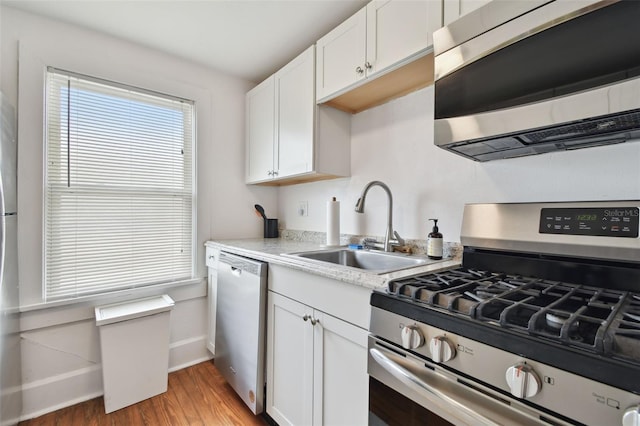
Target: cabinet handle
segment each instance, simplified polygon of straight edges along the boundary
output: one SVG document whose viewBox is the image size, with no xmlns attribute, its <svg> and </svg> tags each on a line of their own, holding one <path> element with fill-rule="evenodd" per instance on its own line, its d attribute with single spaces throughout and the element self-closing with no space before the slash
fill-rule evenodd
<svg viewBox="0 0 640 426">
<path fill-rule="evenodd" d="M 274 171 L 272 172 L 273 176 L 277 176 L 278 175 L 278 171 Z"/>
<path fill-rule="evenodd" d="M 356 71 L 357 74 L 361 75 L 365 72 L 364 71 L 360 66 L 357 66 L 355 71 Z"/>
<path fill-rule="evenodd" d="M 273 175 L 273 171 L 269 170 L 268 172 L 268 176 L 272 176 Z"/>
<path fill-rule="evenodd" d="M 371 63 L 367 61 L 365 64 L 365 68 L 370 70 L 370 69 L 374 68 L 373 67 Z"/>
<path fill-rule="evenodd" d="M 302 318 L 305 322 L 309 320 L 310 320 L 312 326 L 314 326 L 321 321 L 319 319 L 315 319 L 311 316 L 307 314 L 305 314 Z"/>
</svg>

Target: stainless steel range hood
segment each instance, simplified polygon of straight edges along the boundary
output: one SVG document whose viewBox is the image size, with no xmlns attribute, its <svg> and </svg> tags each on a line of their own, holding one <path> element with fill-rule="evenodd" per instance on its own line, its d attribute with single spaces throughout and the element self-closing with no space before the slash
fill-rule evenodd
<svg viewBox="0 0 640 426">
<path fill-rule="evenodd" d="M 640 138 L 640 40 L 635 29 L 640 21 L 640 1 L 539 1 L 515 2 L 507 0 L 495 0 L 434 33 L 435 69 L 435 144 L 443 148 L 476 161 L 485 161 L 624 142 Z"/>
</svg>

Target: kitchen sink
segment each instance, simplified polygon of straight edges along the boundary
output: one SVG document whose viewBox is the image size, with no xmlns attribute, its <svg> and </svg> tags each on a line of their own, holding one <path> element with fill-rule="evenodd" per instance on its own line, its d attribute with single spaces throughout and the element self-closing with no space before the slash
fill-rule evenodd
<svg viewBox="0 0 640 426">
<path fill-rule="evenodd" d="M 383 252 L 367 250 L 355 250 L 343 248 L 333 249 L 291 253 L 285 255 L 316 261 L 346 266 L 369 271 L 380 274 L 396 271 L 426 264 L 434 262 L 425 257 L 412 256 L 404 254 Z"/>
</svg>

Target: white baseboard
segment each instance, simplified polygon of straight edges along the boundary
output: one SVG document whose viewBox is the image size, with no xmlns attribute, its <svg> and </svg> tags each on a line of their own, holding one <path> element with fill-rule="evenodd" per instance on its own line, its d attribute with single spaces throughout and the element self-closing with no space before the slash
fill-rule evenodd
<svg viewBox="0 0 640 426">
<path fill-rule="evenodd" d="M 207 336 L 205 335 L 182 340 L 170 344 L 169 363 L 169 372 L 176 371 L 208 360 L 212 358 L 211 354 L 206 348 Z"/>
<path fill-rule="evenodd" d="M 21 410 L 22 407 L 21 402 L 21 396 L 22 388 L 20 384 L 15 386 L 9 386 L 3 389 L 0 389 L 0 407 L 1 411 L 0 422 L 0 426 L 13 426 L 18 424 L 20 420 Z"/>
<path fill-rule="evenodd" d="M 92 399 L 103 395 L 102 372 L 101 363 L 93 366 L 65 373 L 28 383 L 22 384 L 22 413 L 20 420 L 26 420 L 41 416 L 50 412 Z M 209 360 L 213 357 L 206 347 L 206 336 L 200 336 L 171 343 L 169 349 L 169 373 Z"/>
<path fill-rule="evenodd" d="M 31 419 L 53 411 L 95 398 L 103 394 L 102 383 L 102 369 L 100 364 L 80 369 L 33 382 L 22 384 L 22 411 L 21 420 Z"/>
</svg>

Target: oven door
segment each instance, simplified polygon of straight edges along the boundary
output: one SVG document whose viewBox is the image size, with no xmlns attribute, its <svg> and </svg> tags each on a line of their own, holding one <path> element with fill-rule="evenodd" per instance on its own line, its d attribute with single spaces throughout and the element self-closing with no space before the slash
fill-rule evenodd
<svg viewBox="0 0 640 426">
<path fill-rule="evenodd" d="M 568 424 L 560 420 L 533 410 L 514 399 L 494 391 L 479 383 L 472 382 L 422 358 L 416 356 L 401 348 L 370 336 L 369 340 L 368 373 L 370 377 L 369 392 L 369 424 L 374 426 L 383 425 L 481 425 L 531 425 Z"/>
</svg>

